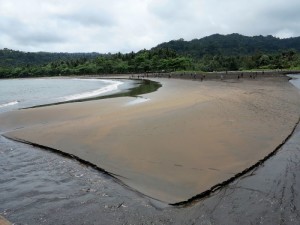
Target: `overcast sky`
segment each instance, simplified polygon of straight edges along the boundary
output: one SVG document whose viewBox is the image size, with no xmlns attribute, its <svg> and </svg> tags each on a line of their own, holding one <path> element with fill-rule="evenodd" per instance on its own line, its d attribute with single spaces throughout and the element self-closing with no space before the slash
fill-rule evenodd
<svg viewBox="0 0 300 225">
<path fill-rule="evenodd" d="M 246 35 L 272 35 L 283 38 L 294 36 L 300 36 L 300 0 L 0 0 L 0 49 L 5 48 L 26 51 L 75 52 L 94 52 L 107 53 L 136 51 L 153 47 L 162 42 L 182 38 L 189 40 L 206 36 L 217 33 L 223 34 L 238 33 Z"/>
</svg>

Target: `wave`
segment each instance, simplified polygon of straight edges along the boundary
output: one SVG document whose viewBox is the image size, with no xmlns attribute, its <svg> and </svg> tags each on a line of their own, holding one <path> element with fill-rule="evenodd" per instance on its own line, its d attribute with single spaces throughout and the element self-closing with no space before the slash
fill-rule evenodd
<svg viewBox="0 0 300 225">
<path fill-rule="evenodd" d="M 19 101 L 11 101 L 13 102 L 3 103 L 5 104 L 0 104 L 0 108 L 2 108 L 15 105 L 19 103 Z"/>
<path fill-rule="evenodd" d="M 149 98 L 148 98 L 139 97 L 131 101 L 126 104 L 128 106 L 130 106 L 146 102 L 150 100 Z"/>
<path fill-rule="evenodd" d="M 80 99 L 88 98 L 97 96 L 105 93 L 108 92 L 114 91 L 118 89 L 119 85 L 123 84 L 123 82 L 119 81 L 104 80 L 100 80 L 103 82 L 108 84 L 108 85 L 104 87 L 93 91 L 81 93 L 80 94 L 76 94 L 63 97 L 64 100 L 67 101 L 75 100 Z M 99 79 L 96 80 L 99 81 Z"/>
<path fill-rule="evenodd" d="M 94 78 L 73 78 L 70 80 L 83 81 L 94 81 L 92 82 L 96 81 L 100 82 L 98 81 L 105 82 L 114 82 L 110 80 L 106 80 Z"/>
</svg>

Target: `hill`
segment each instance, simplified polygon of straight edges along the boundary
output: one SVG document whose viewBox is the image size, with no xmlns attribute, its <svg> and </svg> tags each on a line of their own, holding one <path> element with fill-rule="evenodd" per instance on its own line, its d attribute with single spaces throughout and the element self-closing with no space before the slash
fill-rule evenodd
<svg viewBox="0 0 300 225">
<path fill-rule="evenodd" d="M 150 50 L 142 50 L 136 53 L 133 52 L 125 54 L 71 53 L 50 53 L 42 52 L 34 53 L 15 51 L 7 49 L 0 50 L 0 78 L 27 77 L 71 75 L 106 74 L 151 73 L 193 71 L 202 71 L 206 72 L 219 71 L 254 70 L 288 69 L 293 70 L 300 70 L 300 37 L 281 39 L 270 36 L 259 36 L 249 37 L 237 34 L 225 35 L 216 34 L 200 39 L 195 39 L 191 41 L 185 41 L 182 39 L 161 44 Z"/>
<path fill-rule="evenodd" d="M 5 48 L 0 50 L 0 67 L 6 67 L 27 66 L 31 66 L 42 65 L 47 64 L 51 62 L 65 60 L 88 59 L 92 59 L 97 57 L 101 55 L 98 53 L 57 53 L 39 52 L 33 53 L 35 52 L 28 52 L 16 51 L 9 49 Z"/>
<path fill-rule="evenodd" d="M 289 38 L 285 39 L 281 39 L 274 37 L 270 35 L 266 36 L 255 36 L 251 37 L 238 34 L 234 34 L 224 35 L 216 34 L 199 39 L 194 39 L 190 41 L 185 41 L 182 39 L 169 41 L 158 45 L 154 49 L 164 48 L 168 48 L 173 50 L 180 54 L 187 55 L 198 58 L 201 58 L 206 55 L 217 55 L 230 56 L 253 55 L 257 53 L 263 53 L 268 54 L 277 53 L 281 51 L 293 50 L 300 51 L 300 37 Z"/>
</svg>

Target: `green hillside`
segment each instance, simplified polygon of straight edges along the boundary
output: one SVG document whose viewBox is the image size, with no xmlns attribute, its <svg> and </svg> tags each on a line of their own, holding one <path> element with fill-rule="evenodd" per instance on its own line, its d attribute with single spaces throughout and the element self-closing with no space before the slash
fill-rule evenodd
<svg viewBox="0 0 300 225">
<path fill-rule="evenodd" d="M 161 44 L 154 48 L 168 48 L 173 50 L 180 54 L 189 55 L 193 57 L 200 58 L 206 55 L 221 55 L 225 56 L 248 55 L 252 55 L 260 52 L 269 54 L 274 53 L 281 51 L 285 51 L 293 49 L 300 52 L 300 37 L 281 39 L 271 36 L 256 36 L 250 37 L 237 34 L 223 35 L 215 34 L 210 36 L 199 39 L 195 39 L 190 41 L 184 41 L 183 39 L 175 40 Z"/>
<path fill-rule="evenodd" d="M 0 50 L 0 78 L 29 77 L 69 75 L 113 74 L 146 73 L 156 73 L 180 71 L 201 71 L 205 72 L 218 71 L 254 70 L 287 69 L 293 69 L 300 70 L 300 37 L 281 39 L 270 36 L 262 36 L 248 37 L 237 34 L 225 35 L 216 34 L 205 38 L 188 41 L 180 40 L 163 43 L 150 50 L 142 50 L 136 53 L 133 52 L 125 54 L 120 53 L 114 54 L 82 53 L 47 53 L 43 52 L 33 53 L 28 53 L 6 49 Z"/>
<path fill-rule="evenodd" d="M 16 51 L 9 49 L 5 48 L 0 50 L 0 65 L 1 67 L 22 66 L 30 66 L 47 64 L 51 62 L 60 60 L 83 59 L 81 58 L 90 59 L 95 58 L 100 55 L 97 53 L 58 53 L 38 52 L 34 53 L 32 52 L 28 52 Z"/>
</svg>

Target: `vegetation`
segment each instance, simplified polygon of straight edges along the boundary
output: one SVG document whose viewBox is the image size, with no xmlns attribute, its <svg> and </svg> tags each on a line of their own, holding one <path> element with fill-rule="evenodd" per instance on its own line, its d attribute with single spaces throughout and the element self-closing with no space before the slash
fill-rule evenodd
<svg viewBox="0 0 300 225">
<path fill-rule="evenodd" d="M 97 57 L 101 54 L 97 53 L 55 53 L 39 52 L 35 53 L 31 52 L 26 52 L 16 51 L 9 49 L 5 48 L 5 49 L 0 50 L 0 67 L 25 66 L 43 65 L 54 61 L 62 60 L 81 59 L 83 58 L 88 59 L 92 59 Z"/>
<path fill-rule="evenodd" d="M 293 50 L 286 50 L 288 51 L 283 51 L 276 53 L 271 54 L 263 53 L 259 52 L 252 55 L 247 55 L 241 56 L 239 55 L 233 56 L 213 55 L 215 56 L 206 55 L 201 59 L 199 59 L 196 65 L 197 69 L 204 71 L 210 72 L 215 71 L 225 71 L 248 70 L 258 69 L 261 70 L 286 69 L 296 69 L 300 64 L 300 54 Z"/>
<path fill-rule="evenodd" d="M 279 39 L 271 36 L 262 37 L 264 36 L 247 37 L 236 34 L 230 35 L 214 35 L 197 40 L 197 39 L 188 42 L 182 39 L 161 44 L 150 50 L 142 50 L 136 53 L 132 52 L 127 54 L 110 54 L 84 53 L 27 53 L 6 49 L 0 50 L 0 78 L 25 77 L 69 75 L 108 74 L 131 73 L 166 72 L 181 71 L 202 71 L 206 72 L 217 71 L 254 70 L 253 69 L 300 69 L 300 38 Z"/>
<path fill-rule="evenodd" d="M 0 67 L 0 77 L 4 78 L 15 77 L 27 77 L 46 76 L 69 75 L 107 74 L 130 73 L 161 72 L 168 71 L 185 70 L 192 67 L 193 62 L 191 58 L 178 55 L 178 54 L 171 50 L 167 49 L 159 49 L 155 50 L 143 50 L 137 53 L 122 54 L 120 53 L 103 55 L 93 59 L 82 58 L 67 60 L 58 60 L 42 65 L 31 65 L 12 67 Z"/>
<path fill-rule="evenodd" d="M 167 48 L 171 49 L 175 51 L 179 54 L 192 56 L 191 57 L 200 59 L 206 56 L 213 56 L 217 55 L 230 56 L 236 56 L 253 55 L 259 53 L 270 54 L 274 54 L 279 52 L 288 50 L 293 49 L 299 52 L 300 50 L 300 37 L 281 39 L 271 36 L 258 36 L 250 37 L 237 34 L 223 35 L 215 34 L 210 36 L 199 39 L 195 39 L 191 41 L 184 41 L 183 39 L 175 40 L 161 44 L 154 48 Z"/>
</svg>

